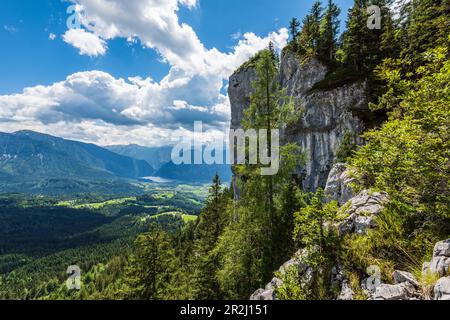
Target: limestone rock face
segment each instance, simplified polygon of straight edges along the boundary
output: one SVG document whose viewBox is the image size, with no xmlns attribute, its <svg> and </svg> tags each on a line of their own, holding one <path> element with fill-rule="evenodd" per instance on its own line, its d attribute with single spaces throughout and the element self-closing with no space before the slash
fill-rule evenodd
<svg viewBox="0 0 450 320">
<path fill-rule="evenodd" d="M 289 51 L 282 57 L 280 68 L 280 82 L 287 88 L 288 94 L 294 97 L 305 95 L 310 90 L 311 90 L 316 83 L 324 79 L 328 71 L 328 68 L 315 58 L 310 59 L 307 63 L 301 63 L 294 53 Z"/>
<path fill-rule="evenodd" d="M 244 110 L 250 106 L 250 95 L 252 94 L 253 90 L 252 84 L 256 78 L 256 73 L 254 69 L 250 68 L 247 68 L 234 73 L 229 80 L 229 97 L 230 101 L 232 118 L 231 121 L 231 129 L 236 129 L 241 128 L 241 123 L 243 119 L 244 115 Z"/>
<path fill-rule="evenodd" d="M 355 111 L 368 111 L 368 105 L 366 94 L 366 83 L 356 83 L 343 86 L 328 91 L 311 91 L 314 85 L 325 78 L 328 68 L 316 59 L 311 59 L 305 62 L 301 62 L 298 57 L 288 51 L 282 58 L 280 68 L 279 80 L 282 87 L 287 89 L 287 95 L 293 99 L 296 109 L 302 116 L 297 122 L 287 127 L 282 134 L 281 139 L 285 142 L 296 142 L 307 155 L 307 164 L 297 169 L 297 173 L 301 178 L 304 190 L 313 191 L 320 187 L 324 187 L 340 146 L 346 134 L 351 134 L 355 143 L 358 144 L 362 142 L 359 137 L 364 128 L 363 121 L 354 115 Z M 255 69 L 249 68 L 244 68 L 232 74 L 229 84 L 229 94 L 231 106 L 231 129 L 236 129 L 241 127 L 244 111 L 250 104 L 250 96 L 253 91 L 252 84 L 256 77 Z"/>
<path fill-rule="evenodd" d="M 355 233 L 359 235 L 364 235 L 368 229 L 374 228 L 376 227 L 375 218 L 382 212 L 389 201 L 389 196 L 385 193 L 375 192 L 373 193 L 369 190 L 363 190 L 362 192 L 348 202 L 348 208 L 345 207 L 345 213 L 349 217 L 339 224 L 339 232 L 340 236 Z"/>
<path fill-rule="evenodd" d="M 325 187 L 328 176 L 335 161 L 337 153 L 346 135 L 351 133 L 354 144 L 360 144 L 360 135 L 364 128 L 363 122 L 354 115 L 351 110 L 360 108 L 365 103 L 365 84 L 358 83 L 338 88 L 330 91 L 319 91 L 295 97 L 296 105 L 297 109 L 303 111 L 301 119 L 297 123 L 290 126 L 286 129 L 285 138 L 287 142 L 293 142 L 300 146 L 302 150 L 306 153 L 307 159 L 306 165 L 299 169 L 298 173 L 303 179 L 303 188 L 306 190 L 314 190 L 320 187 Z"/>
<path fill-rule="evenodd" d="M 275 296 L 276 290 L 282 286 L 283 285 L 283 281 L 281 279 L 277 278 L 273 278 L 271 282 L 267 284 L 265 288 L 263 289 L 258 289 L 250 298 L 250 300 L 264 300 L 268 301 L 271 300 L 275 300 Z"/>
<path fill-rule="evenodd" d="M 325 193 L 330 200 L 333 200 L 338 202 L 340 206 L 344 205 L 346 203 L 355 196 L 351 186 L 352 183 L 357 183 L 356 179 L 351 177 L 351 173 L 348 169 L 346 164 L 338 163 L 333 166 L 331 171 L 328 177 L 325 189 Z"/>
</svg>

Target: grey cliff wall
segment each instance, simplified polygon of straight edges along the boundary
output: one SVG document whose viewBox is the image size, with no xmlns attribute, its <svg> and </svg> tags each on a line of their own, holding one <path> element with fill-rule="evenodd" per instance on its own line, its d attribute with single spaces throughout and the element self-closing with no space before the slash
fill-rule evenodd
<svg viewBox="0 0 450 320">
<path fill-rule="evenodd" d="M 327 177 L 336 158 L 336 154 L 347 132 L 352 134 L 355 143 L 361 143 L 359 136 L 364 129 L 363 121 L 354 114 L 367 110 L 366 87 L 365 83 L 355 83 L 339 87 L 333 90 L 321 91 L 310 91 L 316 83 L 324 79 L 327 73 L 327 67 L 317 60 L 313 59 L 303 63 L 293 54 L 288 52 L 281 60 L 279 80 L 283 87 L 287 88 L 287 94 L 294 99 L 295 105 L 298 112 L 302 112 L 302 117 L 298 122 L 288 127 L 283 134 L 282 139 L 287 142 L 296 142 L 308 156 L 306 165 L 298 168 L 297 173 L 301 176 L 304 190 L 313 191 L 319 187 L 325 187 Z M 231 76 L 229 84 L 229 94 L 232 114 L 231 129 L 240 128 L 244 110 L 249 107 L 252 90 L 252 83 L 257 75 L 252 68 L 239 70 Z"/>
</svg>

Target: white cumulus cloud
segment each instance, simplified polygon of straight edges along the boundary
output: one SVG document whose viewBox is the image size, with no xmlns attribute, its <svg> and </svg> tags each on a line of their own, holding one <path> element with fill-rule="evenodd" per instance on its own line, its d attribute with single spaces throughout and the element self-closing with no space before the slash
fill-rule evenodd
<svg viewBox="0 0 450 320">
<path fill-rule="evenodd" d="M 80 140 L 103 144 L 138 143 L 144 145 L 162 145 L 174 142 L 175 136 L 186 135 L 190 132 L 195 121 L 203 121 L 205 129 L 211 130 L 211 136 L 223 132 L 229 125 L 230 109 L 228 96 L 224 94 L 229 76 L 245 61 L 272 42 L 279 50 L 287 43 L 288 31 L 284 28 L 263 37 L 250 33 L 243 33 L 234 47 L 226 53 L 214 48 L 206 48 L 189 25 L 180 23 L 177 15 L 180 5 L 193 9 L 200 4 L 197 0 L 71 0 L 83 8 L 82 29 L 70 29 L 63 36 L 64 41 L 78 49 L 80 53 L 92 57 L 106 54 L 107 41 L 118 37 L 133 41 L 137 39 L 146 47 L 156 50 L 171 67 L 167 75 L 159 82 L 153 81 L 150 76 L 146 79 L 131 76 L 127 79 L 118 79 L 107 73 L 100 71 L 79 72 L 69 76 L 64 80 L 51 85 L 26 88 L 19 94 L 0 96 L 0 118 L 9 120 L 0 122 L 0 131 L 12 131 L 22 129 L 34 130 Z"/>
<path fill-rule="evenodd" d="M 92 57 L 105 55 L 107 49 L 107 45 L 105 41 L 94 34 L 83 29 L 70 29 L 62 36 L 64 41 L 69 44 L 80 50 L 79 51 L 80 55 L 86 55 Z"/>
</svg>

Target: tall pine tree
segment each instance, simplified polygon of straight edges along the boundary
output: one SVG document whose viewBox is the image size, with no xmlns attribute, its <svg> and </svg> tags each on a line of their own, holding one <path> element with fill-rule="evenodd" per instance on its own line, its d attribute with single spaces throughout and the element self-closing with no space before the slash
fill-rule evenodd
<svg viewBox="0 0 450 320">
<path fill-rule="evenodd" d="M 195 283 L 194 295 L 195 299 L 206 300 L 221 299 L 222 296 L 216 274 L 220 265 L 218 255 L 213 251 L 226 224 L 227 218 L 227 205 L 231 198 L 228 189 L 223 189 L 218 174 L 214 178 L 205 207 L 200 215 L 197 227 L 195 231 L 194 256 L 194 285 Z"/>
<path fill-rule="evenodd" d="M 152 225 L 150 232 L 139 236 L 135 242 L 135 251 L 131 258 L 130 264 L 126 274 L 126 281 L 131 289 L 129 298 L 143 300 L 159 300 L 165 298 L 166 289 L 170 281 L 170 278 L 174 270 L 174 251 L 172 242 L 170 237 L 156 225 Z"/>
<path fill-rule="evenodd" d="M 339 32 L 340 20 L 339 21 L 340 10 L 338 6 L 331 0 L 329 0 L 328 3 L 327 8 L 321 22 L 320 29 L 319 53 L 319 57 L 324 61 L 331 63 L 335 60 L 335 55 L 337 48 L 337 36 Z"/>
<path fill-rule="evenodd" d="M 313 6 L 310 12 L 303 20 L 303 24 L 302 29 L 299 36 L 299 42 L 302 50 L 306 55 L 311 57 L 318 55 L 320 36 L 320 25 L 322 20 L 323 14 L 323 10 L 321 1 L 316 1 Z"/>
</svg>

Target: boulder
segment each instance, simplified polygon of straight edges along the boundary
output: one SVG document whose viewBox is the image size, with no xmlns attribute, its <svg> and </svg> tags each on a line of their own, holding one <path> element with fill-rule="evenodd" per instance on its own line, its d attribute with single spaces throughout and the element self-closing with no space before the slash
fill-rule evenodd
<svg viewBox="0 0 450 320">
<path fill-rule="evenodd" d="M 430 264 L 430 270 L 432 273 L 436 273 L 443 277 L 449 274 L 450 267 L 450 258 L 442 256 L 437 256 L 439 257 L 433 257 L 433 258 Z"/>
<path fill-rule="evenodd" d="M 357 183 L 356 179 L 351 177 L 351 172 L 347 169 L 347 165 L 342 163 L 336 163 L 333 167 L 328 177 L 327 182 L 325 189 L 325 193 L 330 201 L 337 201 L 341 206 L 348 202 L 351 198 L 355 196 L 351 186 L 352 183 Z"/>
<path fill-rule="evenodd" d="M 284 284 L 282 280 L 278 278 L 274 277 L 271 282 L 266 285 L 265 289 L 266 291 L 271 290 L 275 290 L 279 288 Z"/>
<path fill-rule="evenodd" d="M 393 285 L 386 284 L 382 284 L 376 288 L 375 292 L 373 296 L 373 300 L 411 300 L 417 298 L 418 294 L 415 290 L 414 286 L 408 282 L 404 282 L 404 283 Z"/>
<path fill-rule="evenodd" d="M 442 277 L 447 276 L 445 275 L 450 275 L 450 239 L 446 239 L 448 240 L 441 241 L 437 243 L 434 248 L 433 255 L 431 262 L 424 263 L 422 269 L 423 273 L 431 272 L 432 273 L 438 274 Z"/>
<path fill-rule="evenodd" d="M 258 289 L 259 290 L 255 291 L 250 298 L 251 301 L 262 301 L 262 300 L 266 301 L 275 300 L 275 292 L 274 290 L 270 290 Z"/>
<path fill-rule="evenodd" d="M 450 277 L 444 277 L 444 278 L 439 279 L 434 288 L 434 299 L 437 300 L 450 300 Z"/>
<path fill-rule="evenodd" d="M 286 262 L 280 267 L 279 271 L 281 275 L 284 275 L 289 268 L 294 267 L 298 268 L 298 273 L 301 275 L 306 273 L 310 267 L 310 266 L 303 262 L 305 257 L 309 256 L 309 251 L 304 249 L 302 249 L 298 251 L 297 252 L 292 259 Z"/>
<path fill-rule="evenodd" d="M 449 257 L 450 259 L 450 239 L 436 243 L 433 254 L 434 257 Z"/>
<path fill-rule="evenodd" d="M 419 282 L 416 279 L 411 273 L 403 271 L 398 271 L 398 270 L 393 273 L 393 277 L 395 282 L 395 284 L 408 283 L 412 284 L 414 287 L 419 288 L 420 286 Z"/>
<path fill-rule="evenodd" d="M 343 281 L 341 292 L 337 299 L 338 300 L 347 300 L 345 301 L 353 300 L 354 294 L 353 290 L 352 290 L 347 281 Z"/>
<path fill-rule="evenodd" d="M 354 233 L 355 233 L 359 235 L 364 235 L 368 229 L 372 229 L 376 227 L 375 216 L 355 216 L 354 223 Z"/>
<path fill-rule="evenodd" d="M 330 280 L 331 286 L 336 287 L 338 287 L 342 285 L 345 279 L 345 275 L 343 269 L 340 265 L 336 265 L 338 266 L 334 266 L 331 271 L 331 278 Z"/>
<path fill-rule="evenodd" d="M 359 194 L 350 200 L 344 208 L 345 210 L 345 214 L 349 217 L 339 224 L 339 234 L 342 236 L 353 233 L 364 235 L 368 229 L 374 228 L 376 227 L 375 218 L 382 212 L 389 201 L 389 197 L 387 193 L 377 192 L 372 192 L 368 190 L 364 190 Z"/>
</svg>

